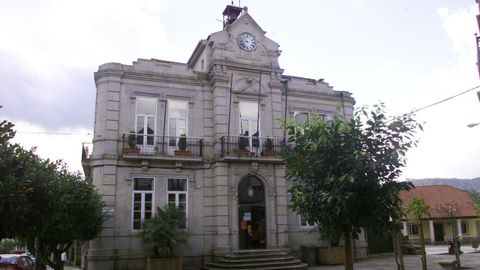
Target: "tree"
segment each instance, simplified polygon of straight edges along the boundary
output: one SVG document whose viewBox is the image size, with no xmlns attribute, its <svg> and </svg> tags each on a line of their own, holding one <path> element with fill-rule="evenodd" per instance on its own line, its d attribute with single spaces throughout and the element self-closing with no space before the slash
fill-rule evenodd
<svg viewBox="0 0 480 270">
<path fill-rule="evenodd" d="M 383 103 L 374 107 L 369 113 L 366 107 L 356 111 L 354 118 L 350 120 L 335 117 L 331 120 L 325 120 L 314 114 L 310 121 L 298 126 L 293 120 L 286 121 L 283 125 L 289 136 L 289 141 L 293 146 L 289 151 L 285 151 L 284 158 L 287 168 L 287 176 L 292 182 L 292 187 L 289 191 L 291 198 L 291 208 L 311 222 L 316 224 L 323 238 L 332 239 L 345 238 L 345 269 L 353 269 L 352 238 L 357 238 L 363 227 L 369 227 L 380 233 L 391 231 L 392 223 L 400 220 L 401 214 L 399 192 L 414 187 L 410 182 L 395 182 L 406 162 L 405 152 L 416 144 L 414 135 L 421 126 L 409 114 L 391 118 L 385 116 Z"/>
<path fill-rule="evenodd" d="M 427 270 L 425 244 L 423 228 L 423 219 L 430 215 L 429 206 L 425 204 L 424 200 L 414 197 L 411 202 L 407 205 L 405 209 L 405 213 L 409 222 L 417 225 L 419 229 L 420 243 L 421 247 L 422 263 L 422 269 Z"/>
<path fill-rule="evenodd" d="M 45 268 L 45 263 L 56 269 L 63 269 L 60 254 L 68 250 L 74 240 L 85 241 L 94 238 L 102 228 L 103 221 L 102 208 L 103 204 L 92 183 L 83 179 L 79 173 L 72 173 L 68 171 L 66 165 L 60 161 L 53 162 L 47 159 L 43 159 L 35 154 L 35 147 L 27 151 L 17 144 L 12 144 L 11 140 L 15 137 L 14 124 L 3 119 L 0 126 L 0 240 L 5 237 L 19 239 L 26 243 L 30 251 L 36 253 L 37 269 Z M 53 253 L 53 260 L 49 260 L 49 256 Z"/>
<path fill-rule="evenodd" d="M 35 148 L 28 151 L 24 149 L 19 145 L 9 142 L 15 137 L 14 124 L 6 120 L 0 121 L 0 217 L 0 240 L 6 237 L 11 238 L 15 237 L 17 231 L 24 227 L 21 225 L 26 224 L 26 219 L 31 217 L 31 213 L 38 213 L 32 210 L 45 206 L 43 193 L 48 190 L 48 175 L 41 160 L 35 153 Z"/>
<path fill-rule="evenodd" d="M 471 189 L 467 191 L 469 194 L 475 205 L 476 214 L 480 216 L 480 192 L 477 191 L 473 189 Z"/>
<path fill-rule="evenodd" d="M 34 250 L 39 262 L 47 264 L 56 270 L 63 269 L 63 263 L 61 260 L 61 254 L 68 251 L 71 245 L 76 241 L 87 241 L 92 239 L 102 230 L 103 218 L 101 196 L 96 191 L 94 186 L 90 181 L 83 179 L 79 173 L 72 173 L 68 171 L 66 166 L 63 162 L 58 161 L 48 164 L 55 168 L 55 172 L 51 179 L 51 185 L 48 195 L 47 212 L 40 213 L 45 216 L 28 230 L 23 231 L 18 234 L 21 238 L 26 240 L 29 250 Z M 35 248 L 35 239 L 38 245 Z M 50 258 L 50 254 L 54 255 Z"/>
<path fill-rule="evenodd" d="M 457 233 L 459 229 L 456 225 L 457 225 L 455 218 L 457 216 L 457 212 L 459 207 L 456 203 L 450 200 L 448 202 L 444 204 L 439 206 L 438 209 L 443 212 L 450 218 L 452 225 L 452 239 L 454 246 L 454 251 L 456 259 L 455 268 L 456 269 L 461 269 L 460 253 L 460 249 L 458 233 Z"/>
</svg>

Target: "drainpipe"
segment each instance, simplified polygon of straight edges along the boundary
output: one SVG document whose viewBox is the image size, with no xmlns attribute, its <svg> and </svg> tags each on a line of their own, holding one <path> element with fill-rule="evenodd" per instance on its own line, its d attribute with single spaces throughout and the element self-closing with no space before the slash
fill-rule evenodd
<svg viewBox="0 0 480 270">
<path fill-rule="evenodd" d="M 163 128 L 162 145 L 162 154 L 165 154 L 165 140 L 166 126 L 167 110 L 167 100 L 160 100 L 164 102 L 164 113 Z"/>
<path fill-rule="evenodd" d="M 284 116 L 284 121 L 288 120 L 287 119 L 287 109 L 288 91 L 288 80 L 290 79 L 286 78 L 288 79 L 281 80 L 282 84 L 284 84 L 285 88 L 285 93 Z M 284 129 L 283 139 L 284 143 L 284 146 L 286 146 L 286 130 Z"/>
</svg>

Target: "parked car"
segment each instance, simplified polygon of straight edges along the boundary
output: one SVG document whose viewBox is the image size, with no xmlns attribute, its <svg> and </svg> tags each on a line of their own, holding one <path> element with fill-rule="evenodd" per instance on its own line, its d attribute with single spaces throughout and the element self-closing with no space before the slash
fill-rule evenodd
<svg viewBox="0 0 480 270">
<path fill-rule="evenodd" d="M 33 270 L 34 268 L 34 262 L 29 256 L 17 254 L 0 254 L 0 270 Z"/>
</svg>

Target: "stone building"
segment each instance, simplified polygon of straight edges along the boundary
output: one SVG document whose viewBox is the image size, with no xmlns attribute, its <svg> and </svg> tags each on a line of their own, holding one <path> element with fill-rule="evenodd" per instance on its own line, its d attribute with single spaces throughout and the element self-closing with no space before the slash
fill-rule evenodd
<svg viewBox="0 0 480 270">
<path fill-rule="evenodd" d="M 307 122 L 312 111 L 327 117 L 337 113 L 347 118 L 352 117 L 354 100 L 349 92 L 335 90 L 322 79 L 318 80 L 285 75 L 278 61 L 280 55 L 279 44 L 267 37 L 265 32 L 249 14 L 246 8 L 227 6 L 224 12 L 224 27 L 198 43 L 187 63 L 139 59 L 131 65 L 108 63 L 101 65 L 94 76 L 97 90 L 96 97 L 93 152 L 84 162 L 86 173 L 90 174 L 103 197 L 107 217 L 102 234 L 88 243 L 85 252 L 86 269 L 141 269 L 147 252 L 137 237 L 142 221 L 154 215 L 156 207 L 172 204 L 184 209 L 186 222 L 183 227 L 190 232 L 190 248 L 182 251 L 184 262 L 197 267 L 215 255 L 241 249 L 289 248 L 295 252 L 304 244 L 328 245 L 316 233 L 310 234 L 312 225 L 288 208 L 288 182 L 281 156 L 286 136 L 281 127 L 281 120 L 287 118 Z M 359 245 L 358 256 L 363 256 L 365 250 Z"/>
<path fill-rule="evenodd" d="M 412 202 L 413 198 L 422 199 L 429 208 L 429 215 L 423 218 L 422 227 L 425 241 L 430 244 L 445 244 L 449 241 L 453 241 L 454 236 L 458 236 L 460 240 L 464 243 L 470 242 L 478 239 L 480 228 L 480 220 L 475 209 L 475 205 L 468 192 L 448 185 L 431 185 L 427 186 L 418 186 L 408 191 L 400 191 L 400 197 L 405 208 Z M 404 220 L 402 234 L 408 237 L 409 241 L 416 243 L 420 242 L 419 231 L 420 228 L 418 224 L 412 224 Z"/>
</svg>

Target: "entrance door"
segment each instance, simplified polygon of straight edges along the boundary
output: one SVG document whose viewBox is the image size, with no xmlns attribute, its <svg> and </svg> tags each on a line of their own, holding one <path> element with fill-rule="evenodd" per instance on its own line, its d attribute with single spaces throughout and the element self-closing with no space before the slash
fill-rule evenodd
<svg viewBox="0 0 480 270">
<path fill-rule="evenodd" d="M 239 249 L 262 249 L 266 248 L 266 228 L 265 205 L 265 194 L 263 185 L 261 181 L 254 177 L 247 177 L 240 182 L 238 189 L 239 213 Z"/>
<path fill-rule="evenodd" d="M 434 234 L 435 242 L 443 242 L 444 240 L 444 235 L 443 224 L 439 223 L 434 223 Z"/>
</svg>

